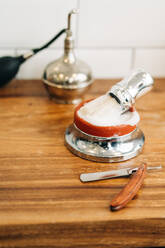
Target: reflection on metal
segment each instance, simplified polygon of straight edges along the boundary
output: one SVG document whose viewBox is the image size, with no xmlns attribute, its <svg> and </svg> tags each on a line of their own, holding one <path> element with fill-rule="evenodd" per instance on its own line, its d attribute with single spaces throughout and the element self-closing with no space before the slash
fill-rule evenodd
<svg viewBox="0 0 165 248">
<path fill-rule="evenodd" d="M 122 112 L 124 113 L 130 109 L 135 102 L 135 98 L 136 99 L 148 92 L 152 88 L 154 81 L 150 74 L 141 69 L 137 69 L 139 70 L 136 70 L 128 77 L 124 79 L 118 83 L 113 86 L 112 87 L 109 93 L 112 97 L 114 97 L 121 106 L 122 108 Z"/>
<path fill-rule="evenodd" d="M 103 162 L 118 162 L 127 160 L 136 156 L 140 153 L 143 147 L 144 143 L 144 135 L 142 131 L 138 127 L 132 132 L 128 134 L 123 136 L 113 137 L 108 138 L 100 137 L 93 136 L 86 134 L 80 130 L 73 124 L 67 128 L 65 135 L 65 143 L 69 150 L 76 155 L 83 158 L 94 161 Z"/>
</svg>

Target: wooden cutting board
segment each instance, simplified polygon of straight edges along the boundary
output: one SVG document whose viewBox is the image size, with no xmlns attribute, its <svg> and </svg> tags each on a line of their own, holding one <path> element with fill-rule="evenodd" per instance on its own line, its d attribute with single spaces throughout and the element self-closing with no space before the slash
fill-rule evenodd
<svg viewBox="0 0 165 248">
<path fill-rule="evenodd" d="M 146 136 L 145 146 L 142 154 L 138 157 L 122 163 L 108 164 L 91 162 L 77 157 L 70 153 L 64 145 L 64 133 L 67 126 L 72 122 L 74 105 L 58 105 L 49 99 L 45 89 L 40 81 L 14 81 L 6 87 L 0 90 L 0 247 L 35 247 L 50 248 L 48 247 L 87 248 L 148 247 L 165 246 L 165 117 L 165 79 L 155 80 L 155 86 L 152 92 L 138 100 L 136 105 L 141 117 L 140 125 Z M 114 169 L 137 165 L 142 162 L 147 162 L 149 166 L 163 165 L 162 171 L 149 171 L 144 182 L 144 186 L 134 200 L 130 202 L 126 208 L 118 212 L 109 212 L 109 203 L 127 182 L 127 178 L 114 179 L 86 184 L 82 184 L 79 179 L 80 172 L 91 172 Z M 93 98 L 105 93 L 116 80 L 96 80 L 85 99 Z"/>
</svg>

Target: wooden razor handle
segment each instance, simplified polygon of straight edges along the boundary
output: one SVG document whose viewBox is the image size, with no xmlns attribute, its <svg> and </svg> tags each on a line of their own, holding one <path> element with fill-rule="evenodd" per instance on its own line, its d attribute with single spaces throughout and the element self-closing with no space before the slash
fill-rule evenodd
<svg viewBox="0 0 165 248">
<path fill-rule="evenodd" d="M 126 185 L 116 196 L 111 202 L 110 207 L 111 211 L 116 211 L 121 209 L 126 206 L 127 203 L 133 199 L 133 198 L 137 193 L 141 187 L 143 183 L 145 176 L 147 168 L 147 166 L 146 164 L 142 164 L 139 168 L 132 176 L 128 183 Z"/>
</svg>

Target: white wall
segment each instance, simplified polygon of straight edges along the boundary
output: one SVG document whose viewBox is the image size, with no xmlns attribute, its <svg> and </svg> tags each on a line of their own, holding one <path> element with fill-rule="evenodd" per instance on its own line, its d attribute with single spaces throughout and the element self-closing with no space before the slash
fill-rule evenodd
<svg viewBox="0 0 165 248">
<path fill-rule="evenodd" d="M 160 77 L 165 77 L 165 0 L 0 0 L 0 56 L 19 54 L 28 51 L 28 49 L 37 47 L 43 44 L 56 34 L 61 29 L 66 27 L 66 17 L 68 12 L 73 8 L 80 8 L 80 14 L 73 18 L 73 30 L 77 47 L 76 52 L 80 59 L 84 59 L 92 67 L 95 77 L 105 78 L 124 77 L 132 68 L 141 67 L 150 72 L 153 76 Z M 64 35 L 54 44 L 48 49 L 37 55 L 23 65 L 18 75 L 18 78 L 40 78 L 44 68 L 47 64 L 58 57 L 62 54 L 63 41 Z"/>
</svg>

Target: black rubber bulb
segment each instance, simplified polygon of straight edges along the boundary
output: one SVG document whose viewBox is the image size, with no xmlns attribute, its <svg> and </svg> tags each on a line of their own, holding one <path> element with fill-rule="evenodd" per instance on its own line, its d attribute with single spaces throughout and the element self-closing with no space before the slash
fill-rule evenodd
<svg viewBox="0 0 165 248">
<path fill-rule="evenodd" d="M 0 58 L 0 87 L 2 87 L 10 81 L 15 77 L 20 67 L 20 65 L 26 60 L 22 57 L 24 56 L 15 57 L 5 56 Z"/>
<path fill-rule="evenodd" d="M 26 56 L 22 55 L 17 57 L 12 57 L 8 56 L 2 57 L 0 59 L 0 87 L 2 87 L 4 86 L 14 78 L 19 70 L 20 67 L 22 63 L 42 50 L 46 48 L 51 44 L 66 31 L 66 29 L 62 29 L 59 33 L 48 42 L 40 48 L 32 49 L 30 53 L 29 52 L 30 56 Z"/>
</svg>

